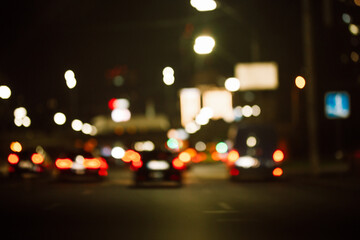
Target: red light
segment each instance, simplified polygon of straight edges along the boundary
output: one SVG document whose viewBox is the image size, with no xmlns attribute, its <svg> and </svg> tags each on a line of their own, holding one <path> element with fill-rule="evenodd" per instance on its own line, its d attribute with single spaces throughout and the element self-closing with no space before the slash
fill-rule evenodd
<svg viewBox="0 0 360 240">
<path fill-rule="evenodd" d="M 178 170 L 181 170 L 185 168 L 185 164 L 178 158 L 175 158 L 172 163 L 174 168 Z"/>
<path fill-rule="evenodd" d="M 132 164 L 133 167 L 136 168 L 141 168 L 143 166 L 143 162 L 141 161 L 133 161 Z"/>
<path fill-rule="evenodd" d="M 99 160 L 95 158 L 91 158 L 89 159 L 85 158 L 83 163 L 84 167 L 88 169 L 96 169 L 100 168 L 101 164 L 100 160 Z"/>
<path fill-rule="evenodd" d="M 273 176 L 278 177 L 279 177 L 283 174 L 283 170 L 280 168 L 275 168 L 273 171 Z"/>
<path fill-rule="evenodd" d="M 99 176 L 107 176 L 108 174 L 107 170 L 103 169 L 100 169 L 98 172 Z"/>
<path fill-rule="evenodd" d="M 44 161 L 44 157 L 42 155 L 38 153 L 34 153 L 31 157 L 32 162 L 35 164 L 42 164 Z"/>
<path fill-rule="evenodd" d="M 71 159 L 65 158 L 67 159 L 57 159 L 55 162 L 55 166 L 59 169 L 70 169 L 72 167 L 73 163 Z"/>
<path fill-rule="evenodd" d="M 180 176 L 178 175 L 172 174 L 170 177 L 171 180 L 174 181 L 179 181 L 180 180 Z"/>
<path fill-rule="evenodd" d="M 219 153 L 215 151 L 211 154 L 211 156 L 214 161 L 220 161 L 221 159 L 221 157 Z"/>
<path fill-rule="evenodd" d="M 108 103 L 108 108 L 109 106 L 110 110 L 114 110 L 116 106 L 115 107 L 116 101 L 118 99 L 115 98 L 111 98 L 113 99 L 110 99 Z"/>
<path fill-rule="evenodd" d="M 104 158 L 100 158 L 101 166 L 100 164 L 100 169 L 101 169 L 105 170 L 108 169 L 108 165 L 105 159 Z"/>
<path fill-rule="evenodd" d="M 17 155 L 12 153 L 12 155 L 11 153 L 8 157 L 8 162 L 11 164 L 17 164 L 19 161 L 19 157 Z"/>
<path fill-rule="evenodd" d="M 15 172 L 15 168 L 13 166 L 9 166 L 8 171 L 10 173 L 11 173 Z"/>
<path fill-rule="evenodd" d="M 273 160 L 276 162 L 280 162 L 284 160 L 284 153 L 280 150 L 279 149 L 277 150 L 273 153 Z"/>
<path fill-rule="evenodd" d="M 238 169 L 234 168 L 233 167 L 230 171 L 230 175 L 232 176 L 236 176 L 239 175 L 240 171 Z"/>
</svg>

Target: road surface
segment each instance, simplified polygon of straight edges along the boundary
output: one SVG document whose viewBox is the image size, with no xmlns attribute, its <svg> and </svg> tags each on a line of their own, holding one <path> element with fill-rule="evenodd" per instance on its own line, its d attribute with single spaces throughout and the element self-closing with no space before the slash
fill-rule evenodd
<svg viewBox="0 0 360 240">
<path fill-rule="evenodd" d="M 360 184 L 354 183 L 355 180 L 337 176 L 315 179 L 288 178 L 277 181 L 259 181 L 229 182 L 225 167 L 221 164 L 203 164 L 192 167 L 186 175 L 184 187 L 180 188 L 165 185 L 133 188 L 130 170 L 117 168 L 111 170 L 107 179 L 100 182 L 61 182 L 48 179 L 30 179 L 14 180 L 2 179 L 0 186 L 1 195 L 2 239 L 152 239 L 156 240 L 197 239 L 211 240 L 220 239 L 354 239 L 351 235 L 357 234 L 360 224 Z"/>
</svg>

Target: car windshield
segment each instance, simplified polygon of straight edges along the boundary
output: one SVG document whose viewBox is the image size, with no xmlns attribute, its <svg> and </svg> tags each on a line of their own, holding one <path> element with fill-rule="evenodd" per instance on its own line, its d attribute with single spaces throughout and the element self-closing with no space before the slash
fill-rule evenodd
<svg viewBox="0 0 360 240">
<path fill-rule="evenodd" d="M 141 155 L 143 161 L 158 160 L 172 160 L 173 156 L 174 155 L 170 152 L 166 151 L 154 150 L 156 151 L 142 152 Z"/>
</svg>

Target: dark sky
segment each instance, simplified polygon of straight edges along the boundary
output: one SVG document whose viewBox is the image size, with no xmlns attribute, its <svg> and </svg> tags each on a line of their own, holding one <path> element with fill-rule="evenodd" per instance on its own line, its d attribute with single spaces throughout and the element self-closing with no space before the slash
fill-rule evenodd
<svg viewBox="0 0 360 240">
<path fill-rule="evenodd" d="M 171 93 L 171 100 L 176 100 L 177 90 L 182 87 L 192 87 L 192 75 L 197 71 L 213 69 L 225 77 L 232 76 L 235 62 L 258 61 L 279 61 L 281 89 L 289 87 L 285 79 L 298 74 L 301 63 L 301 36 L 300 1 L 279 0 L 275 1 L 259 0 L 254 1 L 238 0 L 219 1 L 221 5 L 217 11 L 209 13 L 200 13 L 191 7 L 189 1 L 176 0 L 128 1 L 30 1 L 24 0 L 16 1 L 8 0 L 1 3 L 1 20 L 0 61 L 1 83 L 5 82 L 12 88 L 13 94 L 11 106 L 28 105 L 31 112 L 44 116 L 58 110 L 66 112 L 71 110 L 70 105 L 75 102 L 77 114 L 88 120 L 99 113 L 107 113 L 106 104 L 111 97 L 129 97 L 134 112 L 143 112 L 146 100 L 152 98 L 159 106 L 157 111 L 164 111 L 161 105 Z M 212 34 L 217 42 L 214 53 L 205 59 L 201 69 L 195 67 L 198 60 L 192 49 L 194 38 L 204 32 Z M 105 76 L 108 71 L 118 66 L 127 68 L 124 86 L 114 87 L 111 80 Z M 168 64 L 175 69 L 176 84 L 171 89 L 163 86 L 161 71 Z M 67 90 L 63 75 L 68 68 L 75 72 L 78 83 L 76 90 Z M 250 45 L 255 41 L 260 47 L 255 55 Z"/>
</svg>

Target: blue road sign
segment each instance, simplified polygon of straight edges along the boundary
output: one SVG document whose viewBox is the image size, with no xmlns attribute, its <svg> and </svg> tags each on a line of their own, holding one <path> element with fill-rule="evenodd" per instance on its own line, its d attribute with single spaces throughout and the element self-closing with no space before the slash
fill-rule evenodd
<svg viewBox="0 0 360 240">
<path fill-rule="evenodd" d="M 345 119 L 343 118 L 348 118 L 350 114 L 350 97 L 348 93 L 344 91 L 340 91 L 342 92 L 329 92 L 325 94 L 325 113 L 327 118 L 336 119 L 336 118 L 340 118 Z"/>
</svg>

